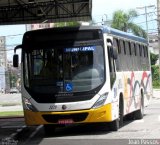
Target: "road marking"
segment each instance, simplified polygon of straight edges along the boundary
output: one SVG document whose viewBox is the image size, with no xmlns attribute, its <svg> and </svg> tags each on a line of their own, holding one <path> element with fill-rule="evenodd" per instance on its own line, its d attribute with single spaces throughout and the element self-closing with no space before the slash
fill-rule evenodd
<svg viewBox="0 0 160 145">
<path fill-rule="evenodd" d="M 144 119 L 140 119 L 142 120 L 135 120 L 134 123 L 144 123 Z"/>
<path fill-rule="evenodd" d="M 23 132 L 23 131 L 26 127 L 26 125 L 22 126 L 20 127 L 22 128 L 17 129 L 16 132 L 11 134 L 10 137 L 11 138 L 15 138 L 16 134 L 17 136 L 18 134 Z"/>
<path fill-rule="evenodd" d="M 17 129 L 22 127 L 20 126 L 11 126 L 7 125 L 9 126 L 2 126 L 0 127 L 6 129 L 13 128 L 17 128 Z"/>
<path fill-rule="evenodd" d="M 160 121 L 160 116 L 158 116 L 158 121 Z"/>
<path fill-rule="evenodd" d="M 38 126 L 34 132 L 29 136 L 30 139 L 34 137 L 37 133 L 43 126 L 44 125 L 39 125 L 41 126 Z"/>
<path fill-rule="evenodd" d="M 37 127 L 34 132 L 32 132 L 30 136 L 28 138 L 23 144 L 22 142 L 22 145 L 26 145 L 27 143 L 28 142 L 36 135 L 43 126 L 44 125 L 41 125 Z"/>
</svg>

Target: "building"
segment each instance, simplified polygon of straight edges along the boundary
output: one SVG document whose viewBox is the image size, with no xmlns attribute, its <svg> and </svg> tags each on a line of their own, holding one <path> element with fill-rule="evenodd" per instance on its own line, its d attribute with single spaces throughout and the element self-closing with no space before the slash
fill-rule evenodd
<svg viewBox="0 0 160 145">
<path fill-rule="evenodd" d="M 159 54 L 159 48 L 160 50 L 158 39 L 158 34 L 153 34 L 155 35 L 149 35 L 149 50 L 150 52 L 155 54 Z M 156 64 L 159 65 L 159 61 L 158 59 Z"/>
<path fill-rule="evenodd" d="M 7 65 L 7 60 L 6 47 L 5 49 L 6 43 L 5 45 L 6 41 L 6 40 L 4 36 L 0 36 L 0 67 L 6 67 Z"/>
<path fill-rule="evenodd" d="M 5 46 L 6 40 L 4 36 L 0 36 L 0 91 L 3 92 L 4 92 L 4 91 L 6 88 L 6 74 L 7 60 L 6 47 L 5 49 L 6 44 Z"/>
<path fill-rule="evenodd" d="M 26 31 L 34 30 L 39 29 L 49 28 L 54 27 L 54 23 L 41 23 L 39 24 L 27 24 L 26 27 Z"/>
<path fill-rule="evenodd" d="M 155 54 L 159 54 L 158 40 L 158 35 L 149 35 L 149 48 L 150 52 L 154 53 Z"/>
</svg>

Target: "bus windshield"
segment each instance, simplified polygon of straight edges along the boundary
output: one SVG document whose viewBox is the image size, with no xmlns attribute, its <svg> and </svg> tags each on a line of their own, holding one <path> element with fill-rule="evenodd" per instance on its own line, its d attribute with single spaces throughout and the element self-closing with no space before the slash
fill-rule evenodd
<svg viewBox="0 0 160 145">
<path fill-rule="evenodd" d="M 59 93 L 68 92 L 66 93 L 74 92 L 78 92 L 89 91 L 94 89 L 98 87 L 104 83 L 104 51 L 102 45 L 83 45 L 83 46 L 56 48 L 57 47 L 52 48 L 34 49 L 30 49 L 29 51 L 25 51 L 24 56 L 24 74 L 25 86 L 34 92 L 45 93 Z"/>
</svg>

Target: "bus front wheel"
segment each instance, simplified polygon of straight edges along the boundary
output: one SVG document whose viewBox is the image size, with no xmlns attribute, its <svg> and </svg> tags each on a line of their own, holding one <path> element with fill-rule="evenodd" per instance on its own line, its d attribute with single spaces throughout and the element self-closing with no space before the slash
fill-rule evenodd
<svg viewBox="0 0 160 145">
<path fill-rule="evenodd" d="M 110 122 L 110 130 L 113 131 L 118 131 L 118 130 L 122 125 L 123 127 L 123 101 L 122 97 L 120 97 L 119 104 L 119 115 L 118 119 L 114 120 L 115 121 Z"/>
</svg>

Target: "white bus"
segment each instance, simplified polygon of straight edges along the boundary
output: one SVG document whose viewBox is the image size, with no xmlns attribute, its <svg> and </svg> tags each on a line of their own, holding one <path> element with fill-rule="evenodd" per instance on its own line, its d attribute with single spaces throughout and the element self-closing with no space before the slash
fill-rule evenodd
<svg viewBox="0 0 160 145">
<path fill-rule="evenodd" d="M 31 31 L 24 33 L 22 45 L 15 47 L 15 52 L 13 59 L 13 65 L 18 68 L 18 55 L 16 54 L 16 50 L 20 48 L 22 49 L 22 58 L 21 62 L 22 74 L 22 96 L 25 121 L 27 125 L 43 125 L 46 132 L 52 129 L 52 131 L 59 126 L 68 124 L 91 123 L 102 123 L 108 125 L 112 131 L 117 131 L 123 123 L 123 117 L 131 113 L 134 119 L 143 119 L 144 107 L 147 106 L 152 95 L 152 84 L 150 64 L 147 41 L 145 39 L 117 30 L 103 26 L 83 26 L 81 27 L 76 27 L 54 28 Z"/>
</svg>

